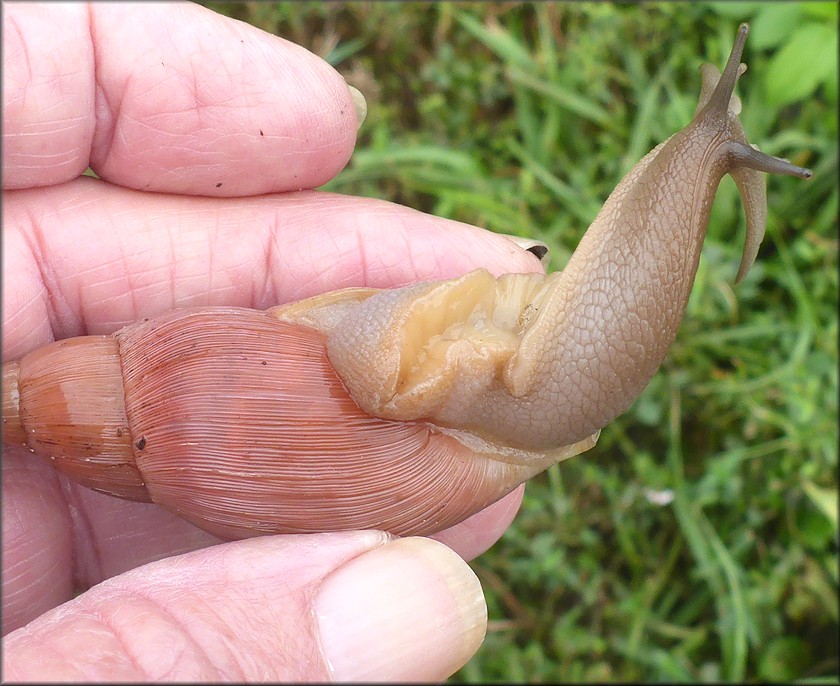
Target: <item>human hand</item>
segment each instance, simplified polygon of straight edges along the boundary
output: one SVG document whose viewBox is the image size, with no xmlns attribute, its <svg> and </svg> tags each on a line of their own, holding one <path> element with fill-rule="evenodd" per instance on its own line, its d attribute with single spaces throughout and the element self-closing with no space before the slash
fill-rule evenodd
<svg viewBox="0 0 840 686">
<path fill-rule="evenodd" d="M 14 359 L 56 338 L 113 331 L 129 322 L 176 307 L 223 304 L 263 308 L 345 286 L 391 287 L 419 280 L 452 277 L 480 265 L 494 272 L 539 270 L 539 262 L 502 237 L 386 203 L 307 190 L 326 182 L 347 163 L 355 142 L 357 124 L 352 95 L 336 71 L 304 49 L 194 5 L 12 4 L 4 6 L 4 118 L 3 359 Z M 436 536 L 458 554 L 426 538 L 393 539 L 377 531 L 267 537 L 225 544 L 156 506 L 117 500 L 79 487 L 24 451 L 3 447 L 3 570 L 4 672 L 6 679 L 152 679 L 209 680 L 444 679 L 475 652 L 483 637 L 487 613 L 478 582 L 463 560 L 479 554 L 500 536 L 518 509 L 521 489 L 471 519 Z M 90 165 L 103 180 L 79 176 Z"/>
</svg>

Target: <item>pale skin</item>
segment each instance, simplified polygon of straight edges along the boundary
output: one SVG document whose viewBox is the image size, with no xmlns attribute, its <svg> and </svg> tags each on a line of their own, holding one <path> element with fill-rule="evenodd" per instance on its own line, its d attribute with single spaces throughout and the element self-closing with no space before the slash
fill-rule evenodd
<svg viewBox="0 0 840 686">
<path fill-rule="evenodd" d="M 346 286 L 387 288 L 423 280 L 451 278 L 481 266 L 494 273 L 543 271 L 538 260 L 500 236 L 386 203 L 309 191 L 336 175 L 351 156 L 358 128 L 352 97 L 340 75 L 304 49 L 193 5 L 102 4 L 8 5 L 4 8 L 4 108 L 3 357 L 9 361 L 58 338 L 113 331 L 132 321 L 189 305 L 229 305 L 262 309 Z M 8 679 L 149 679 L 215 680 L 443 679 L 462 666 L 480 645 L 487 617 L 480 588 L 465 563 L 495 542 L 516 514 L 523 488 L 436 537 L 450 549 L 423 538 L 396 540 L 377 531 L 270 537 L 226 544 L 155 505 L 117 500 L 80 487 L 22 449 L 3 446 L 3 558 L 4 676 Z M 263 130 L 257 145 L 242 142 L 243 130 Z M 91 165 L 104 181 L 78 177 Z M 378 619 L 360 627 L 348 620 L 363 616 Z"/>
</svg>

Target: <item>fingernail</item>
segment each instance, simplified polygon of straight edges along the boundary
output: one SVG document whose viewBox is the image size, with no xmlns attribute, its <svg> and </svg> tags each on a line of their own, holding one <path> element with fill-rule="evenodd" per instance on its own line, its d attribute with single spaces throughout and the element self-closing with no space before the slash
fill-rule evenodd
<svg viewBox="0 0 840 686">
<path fill-rule="evenodd" d="M 539 259 L 543 266 L 547 268 L 550 260 L 550 253 L 548 245 L 541 241 L 509 234 L 501 234 L 518 245 L 521 248 L 535 255 Z"/>
<path fill-rule="evenodd" d="M 367 114 L 367 104 L 364 95 L 356 88 L 348 85 L 349 90 L 352 98 L 357 120 L 357 130 L 362 126 Z"/>
<path fill-rule="evenodd" d="M 486 606 L 479 581 L 467 564 L 454 552 L 442 544 L 427 538 L 414 537 L 395 540 L 351 560 L 325 579 L 313 604 L 322 650 L 334 680 L 419 681 L 447 679 L 471 658 L 483 641 L 487 620 Z"/>
</svg>

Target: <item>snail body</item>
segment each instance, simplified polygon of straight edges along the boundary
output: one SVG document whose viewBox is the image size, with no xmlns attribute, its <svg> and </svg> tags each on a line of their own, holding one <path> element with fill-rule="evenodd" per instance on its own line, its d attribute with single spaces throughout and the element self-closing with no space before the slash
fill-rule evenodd
<svg viewBox="0 0 840 686">
<path fill-rule="evenodd" d="M 262 312 L 230 306 L 180 309 L 126 327 L 110 336 L 88 336 L 56 342 L 3 366 L 3 422 L 6 444 L 22 444 L 86 486 L 121 497 L 155 502 L 217 535 L 233 538 L 262 534 L 378 527 L 399 534 L 428 534 L 447 528 L 485 507 L 548 466 L 592 447 L 602 427 L 630 406 L 664 359 L 682 318 L 693 281 L 714 195 L 724 174 L 734 176 L 747 212 L 747 240 L 737 280 L 742 279 L 757 254 L 767 213 L 763 172 L 809 177 L 810 172 L 758 151 L 748 143 L 737 117 L 741 104 L 732 91 L 745 68 L 740 62 L 748 27 L 742 25 L 723 74 L 704 64 L 700 101 L 692 123 L 644 156 L 613 191 L 564 270 L 554 274 L 506 274 L 497 279 L 480 269 L 455 279 L 390 290 L 344 289 Z"/>
</svg>

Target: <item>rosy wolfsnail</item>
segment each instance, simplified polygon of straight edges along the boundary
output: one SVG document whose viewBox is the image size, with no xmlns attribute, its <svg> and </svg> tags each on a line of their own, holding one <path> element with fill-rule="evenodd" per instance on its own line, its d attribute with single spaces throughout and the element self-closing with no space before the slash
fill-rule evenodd
<svg viewBox="0 0 840 686">
<path fill-rule="evenodd" d="M 682 318 L 696 271 L 714 194 L 723 175 L 732 174 L 741 193 L 747 216 L 747 239 L 737 281 L 747 273 L 763 236 L 766 212 L 764 171 L 807 178 L 811 172 L 752 148 L 739 121 L 740 101 L 733 95 L 748 27 L 742 24 L 723 74 L 704 64 L 700 100 L 693 121 L 643 158 L 613 191 L 563 271 L 549 275 L 507 274 L 497 279 L 480 269 L 456 279 L 390 290 L 346 289 L 262 311 L 228 307 L 179 309 L 126 327 L 109 336 L 88 336 L 58 341 L 3 366 L 3 442 L 25 445 L 86 486 L 121 497 L 155 502 L 216 535 L 229 537 L 376 527 L 400 534 L 432 534 L 465 519 L 548 466 L 592 447 L 601 428 L 631 404 L 663 361 Z"/>
</svg>

